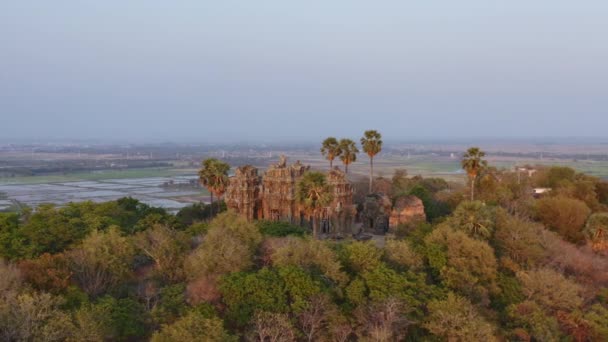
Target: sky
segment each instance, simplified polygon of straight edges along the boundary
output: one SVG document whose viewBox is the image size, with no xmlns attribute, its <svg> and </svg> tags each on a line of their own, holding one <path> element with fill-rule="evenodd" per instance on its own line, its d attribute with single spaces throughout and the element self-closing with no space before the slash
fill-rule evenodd
<svg viewBox="0 0 608 342">
<path fill-rule="evenodd" d="M 608 123 L 608 0 L 468 0 L 380 1 L 334 0 L 287 1 L 283 0 L 231 1 L 82 0 L 76 1 L 0 0 L 0 140 L 89 139 L 147 141 L 297 141 L 332 136 L 358 138 L 365 129 L 378 129 L 387 139 L 494 137 L 606 137 Z"/>
</svg>

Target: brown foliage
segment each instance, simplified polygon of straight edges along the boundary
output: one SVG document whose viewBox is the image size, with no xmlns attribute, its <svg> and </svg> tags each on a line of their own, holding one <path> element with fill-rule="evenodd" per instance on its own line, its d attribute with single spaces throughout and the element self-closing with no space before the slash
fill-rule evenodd
<svg viewBox="0 0 608 342">
<path fill-rule="evenodd" d="M 288 238 L 282 237 L 268 237 L 263 240 L 260 247 L 260 260 L 261 266 L 268 266 L 272 265 L 272 255 L 279 249 L 287 245 L 288 243 Z"/>
<path fill-rule="evenodd" d="M 548 256 L 546 264 L 565 273 L 574 277 L 580 283 L 595 288 L 608 286 L 608 259 L 595 254 L 589 247 L 578 247 L 561 239 L 552 232 L 544 231 L 542 235 L 543 243 L 547 250 Z"/>
<path fill-rule="evenodd" d="M 205 302 L 214 303 L 218 303 L 221 297 L 221 294 L 219 290 L 218 283 L 216 277 L 210 276 L 202 276 L 188 283 L 186 291 L 187 291 L 187 295 L 188 301 L 191 305 L 196 305 Z"/>
<path fill-rule="evenodd" d="M 53 255 L 46 253 L 35 259 L 24 260 L 19 263 L 19 267 L 25 280 L 31 284 L 35 289 L 57 293 L 63 291 L 70 285 L 70 278 L 72 274 L 69 268 L 68 259 L 62 254 L 57 254 Z"/>
<path fill-rule="evenodd" d="M 562 311 L 558 311 L 556 315 L 559 324 L 561 329 L 567 334 L 571 336 L 575 341 L 579 342 L 590 341 L 593 335 L 592 329 L 586 321 L 579 316 L 566 312 Z"/>
<path fill-rule="evenodd" d="M 522 271 L 518 272 L 517 276 L 522 286 L 522 292 L 528 299 L 537 303 L 545 310 L 551 312 L 555 312 L 559 310 L 571 311 L 581 307 L 583 301 L 580 295 L 582 291 L 582 287 L 572 280 L 565 278 L 562 274 L 550 269 L 540 269 L 526 272 Z"/>
<path fill-rule="evenodd" d="M 557 232 L 563 237 L 569 241 L 577 243 L 585 240 L 582 231 L 583 227 L 591 211 L 587 205 L 582 201 L 561 196 L 555 197 L 546 197 L 537 201 L 537 214 L 539 219 L 549 228 Z"/>
<path fill-rule="evenodd" d="M 21 273 L 17 267 L 13 264 L 6 263 L 4 260 L 0 259 L 0 294 L 4 293 L 10 290 L 19 289 L 21 285 L 22 279 Z"/>
</svg>

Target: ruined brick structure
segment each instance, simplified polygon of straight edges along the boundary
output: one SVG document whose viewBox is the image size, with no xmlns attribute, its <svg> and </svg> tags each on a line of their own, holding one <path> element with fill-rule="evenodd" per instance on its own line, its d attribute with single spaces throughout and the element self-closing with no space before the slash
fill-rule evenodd
<svg viewBox="0 0 608 342">
<path fill-rule="evenodd" d="M 262 176 L 258 176 L 258 169 L 249 165 L 237 168 L 235 175 L 231 177 L 225 198 L 228 208 L 236 211 L 249 219 L 262 219 L 276 221 L 286 221 L 294 224 L 305 225 L 309 223 L 309 219 L 301 209 L 296 200 L 296 187 L 299 180 L 309 168 L 298 161 L 288 166 L 283 156 L 279 163 L 271 165 Z M 349 233 L 356 211 L 353 202 L 353 188 L 342 171 L 336 169 L 330 171 L 327 176 L 327 181 L 333 187 L 334 197 L 332 204 L 324 209 L 321 222 L 321 231 L 327 233 Z"/>
<path fill-rule="evenodd" d="M 363 225 L 364 231 L 374 234 L 384 234 L 401 225 L 414 223 L 426 220 L 423 203 L 420 199 L 414 196 L 403 196 L 396 198 L 394 205 L 388 196 L 382 193 L 373 193 L 366 196 L 363 210 L 361 214 L 361 220 Z"/>
<path fill-rule="evenodd" d="M 401 224 L 406 224 L 424 221 L 427 219 L 424 210 L 424 204 L 418 197 L 410 195 L 411 196 L 403 196 L 396 199 L 389 218 L 389 227 L 392 228 L 399 226 Z"/>
<path fill-rule="evenodd" d="M 230 182 L 225 195 L 225 199 L 227 206 L 247 217 L 248 220 L 252 220 L 260 215 L 261 211 L 260 188 L 261 190 L 260 179 L 257 168 L 256 168 L 249 165 L 237 168 L 234 177 L 230 177 Z"/>
<path fill-rule="evenodd" d="M 299 161 L 288 167 L 283 158 L 280 163 L 270 166 L 264 174 L 262 178 L 262 187 L 260 199 L 262 203 L 262 218 L 275 221 L 282 220 L 294 223 L 299 223 L 302 218 L 296 200 L 295 192 L 297 181 L 301 178 L 308 168 L 303 166 Z"/>
</svg>

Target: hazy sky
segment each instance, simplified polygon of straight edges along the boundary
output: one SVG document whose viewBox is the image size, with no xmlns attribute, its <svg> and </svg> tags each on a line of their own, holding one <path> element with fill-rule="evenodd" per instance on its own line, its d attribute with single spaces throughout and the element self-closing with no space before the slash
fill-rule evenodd
<svg viewBox="0 0 608 342">
<path fill-rule="evenodd" d="M 588 136 L 605 137 L 608 125 L 608 0 L 484 0 L 356 1 L 352 0 L 288 1 L 241 1 L 219 0 L 174 1 L 76 0 L 1 0 L 0 11 L 0 139 L 54 138 L 153 139 L 158 141 L 201 140 L 299 140 L 330 135 L 358 137 L 363 129 L 376 128 L 389 138 L 489 136 L 510 137 L 535 136 Z"/>
</svg>

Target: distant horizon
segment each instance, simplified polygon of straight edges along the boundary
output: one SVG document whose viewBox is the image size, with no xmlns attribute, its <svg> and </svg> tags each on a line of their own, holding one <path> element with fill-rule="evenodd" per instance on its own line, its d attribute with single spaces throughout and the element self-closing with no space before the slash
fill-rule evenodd
<svg viewBox="0 0 608 342">
<path fill-rule="evenodd" d="M 88 139 L 50 138 L 27 138 L 9 139 L 0 137 L 0 144 L 14 144 L 18 145 L 39 144 L 68 144 L 115 145 L 120 144 L 143 145 L 168 145 L 172 144 L 181 145 L 187 144 L 218 145 L 262 144 L 269 145 L 318 145 L 324 137 L 316 137 L 275 140 L 265 140 L 261 139 L 241 140 L 236 139 L 219 141 L 215 140 L 197 139 L 108 139 L 92 138 Z M 534 137 L 491 137 L 487 136 L 467 137 L 413 137 L 403 138 L 382 136 L 385 144 L 400 144 L 417 143 L 434 144 L 451 143 L 455 144 L 472 143 L 516 143 L 555 144 L 608 144 L 608 137 L 584 137 L 579 136 L 563 137 L 540 136 Z M 332 135 L 337 138 L 349 138 L 354 140 L 358 145 L 360 136 L 348 136 Z"/>
</svg>

